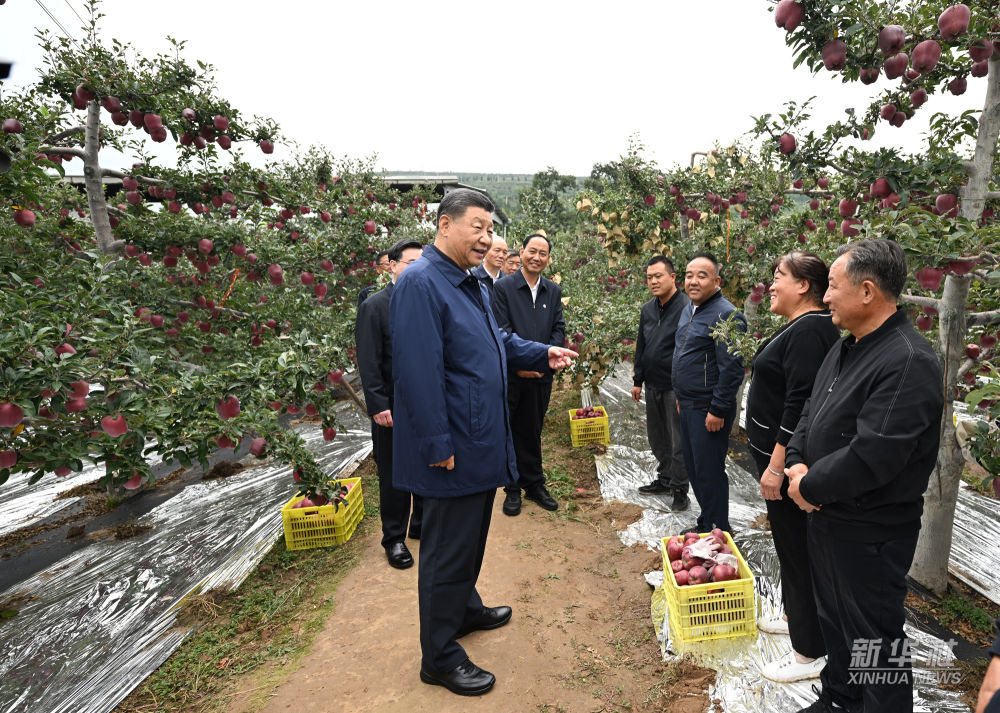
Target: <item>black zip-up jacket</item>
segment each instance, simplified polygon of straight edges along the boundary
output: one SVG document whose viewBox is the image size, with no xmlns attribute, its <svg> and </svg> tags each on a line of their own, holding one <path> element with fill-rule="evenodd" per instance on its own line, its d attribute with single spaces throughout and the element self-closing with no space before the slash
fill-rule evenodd
<svg viewBox="0 0 1000 713">
<path fill-rule="evenodd" d="M 823 507 L 811 516 L 814 525 L 851 541 L 876 542 L 918 534 L 923 504 L 923 495 L 936 462 L 943 405 L 942 371 L 930 343 L 916 332 L 901 308 L 874 331 L 857 341 L 851 334 L 834 345 L 818 371 L 813 391 L 786 451 L 786 466 L 804 463 L 810 468 L 800 483 L 800 493 L 809 502 Z"/>
<path fill-rule="evenodd" d="M 642 306 L 635 352 L 633 381 L 634 386 L 647 386 L 658 391 L 672 391 L 671 374 L 676 331 L 681 313 L 690 303 L 689 297 L 677 289 L 674 294 L 666 303 L 661 305 L 658 297 L 654 297 Z"/>
<path fill-rule="evenodd" d="M 769 458 L 776 444 L 787 446 L 801 415 L 804 404 L 812 391 L 817 371 L 824 358 L 841 334 L 833 324 L 830 313 L 826 311 L 810 311 L 797 317 L 786 324 L 760 346 L 751 364 L 752 375 L 747 402 L 746 433 L 750 448 Z"/>
<path fill-rule="evenodd" d="M 393 408 L 393 395 L 392 346 L 389 325 L 389 305 L 394 283 L 390 283 L 361 302 L 357 313 L 355 331 L 357 351 L 357 360 L 369 417 Z"/>
</svg>

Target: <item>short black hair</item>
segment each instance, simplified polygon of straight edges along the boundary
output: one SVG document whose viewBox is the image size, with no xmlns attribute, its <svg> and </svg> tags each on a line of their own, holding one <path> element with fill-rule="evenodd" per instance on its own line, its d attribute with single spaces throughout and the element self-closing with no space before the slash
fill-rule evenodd
<svg viewBox="0 0 1000 713">
<path fill-rule="evenodd" d="M 441 201 L 438 208 L 437 225 L 440 226 L 440 219 L 446 215 L 454 219 L 461 218 L 471 206 L 480 208 L 492 214 L 495 210 L 495 206 L 488 196 L 483 193 L 467 188 L 458 188 L 447 193 Z"/>
<path fill-rule="evenodd" d="M 848 258 L 845 267 L 845 272 L 853 284 L 857 285 L 866 280 L 870 280 L 886 295 L 895 299 L 900 296 L 907 277 L 907 267 L 905 253 L 902 247 L 891 239 L 864 239 L 854 242 L 849 242 L 839 247 L 836 252 L 838 257 L 847 254 Z"/>
<path fill-rule="evenodd" d="M 665 266 L 669 274 L 675 274 L 675 268 L 673 262 L 668 258 L 662 255 L 654 255 L 648 262 L 646 266 L 647 268 L 659 263 L 663 263 Z"/>
<path fill-rule="evenodd" d="M 422 250 L 423 246 L 418 240 L 410 238 L 404 238 L 399 240 L 391 246 L 387 252 L 388 259 L 393 262 L 398 262 L 401 258 L 403 251 L 407 249 L 413 248 Z"/>
<path fill-rule="evenodd" d="M 522 247 L 526 248 L 531 239 L 535 238 L 539 238 L 544 239 L 547 243 L 550 253 L 552 249 L 552 244 L 550 239 L 546 236 L 540 233 L 536 232 L 529 235 L 523 239 L 522 243 Z"/>
<path fill-rule="evenodd" d="M 509 249 L 506 256 L 507 258 L 516 257 L 520 257 L 520 252 L 516 249 Z"/>
<path fill-rule="evenodd" d="M 381 257 L 386 257 L 390 254 L 388 250 L 380 250 L 377 254 L 376 252 L 375 262 L 377 263 L 383 258 Z"/>
<path fill-rule="evenodd" d="M 717 275 L 721 276 L 721 272 L 717 258 L 712 253 L 704 251 L 700 251 L 691 256 L 688 262 L 701 258 L 709 260 L 714 265 Z"/>
</svg>

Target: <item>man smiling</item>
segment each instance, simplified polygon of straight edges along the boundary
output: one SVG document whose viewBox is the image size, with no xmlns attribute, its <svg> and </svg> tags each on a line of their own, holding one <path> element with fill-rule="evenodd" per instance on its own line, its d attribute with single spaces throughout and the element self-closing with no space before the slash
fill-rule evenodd
<svg viewBox="0 0 1000 713">
<path fill-rule="evenodd" d="M 732 532 L 729 520 L 729 487 L 725 466 L 728 438 L 737 414 L 736 396 L 745 372 L 742 358 L 730 351 L 725 343 L 712 336 L 712 329 L 721 321 L 735 315 L 738 330 L 746 331 L 746 319 L 722 294 L 718 262 L 710 253 L 696 253 L 689 262 L 685 274 L 685 290 L 693 306 L 681 312 L 673 355 L 672 380 L 679 409 L 682 446 L 686 468 L 693 491 L 701 509 L 694 531 L 707 532 L 716 527 Z"/>
<path fill-rule="evenodd" d="M 524 240 L 521 252 L 522 269 L 496 284 L 493 310 L 500 328 L 524 338 L 556 346 L 563 344 L 565 329 L 562 308 L 560 286 L 541 275 L 551 260 L 551 242 L 543 233 L 533 233 Z M 552 390 L 552 371 L 518 370 L 512 369 L 509 375 L 508 400 L 513 441 L 519 477 L 518 482 L 507 485 L 503 512 L 513 517 L 521 512 L 521 489 L 527 497 L 546 510 L 557 510 L 558 504 L 546 489 L 542 465 L 541 431 Z"/>
<path fill-rule="evenodd" d="M 436 241 L 397 280 L 390 303 L 394 385 L 393 436 L 393 485 L 423 497 L 424 506 L 418 568 L 418 590 L 421 652 L 420 680 L 462 695 L 480 695 L 492 689 L 496 677 L 472 663 L 457 639 L 474 631 L 499 628 L 509 622 L 513 613 L 509 606 L 486 607 L 475 587 L 483 560 L 496 490 L 514 480 L 516 471 L 507 406 L 507 366 L 541 372 L 566 367 L 575 355 L 569 350 L 528 341 L 498 329 L 485 289 L 469 271 L 480 264 L 491 246 L 493 205 L 487 196 L 467 188 L 449 192 L 439 205 Z"/>
</svg>

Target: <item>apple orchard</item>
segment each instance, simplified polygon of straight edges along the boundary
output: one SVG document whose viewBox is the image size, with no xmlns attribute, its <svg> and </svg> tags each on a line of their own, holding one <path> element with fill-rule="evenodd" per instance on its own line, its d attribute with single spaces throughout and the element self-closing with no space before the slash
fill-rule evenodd
<svg viewBox="0 0 1000 713">
<path fill-rule="evenodd" d="M 326 479 L 296 433 L 278 424 L 282 413 L 320 418 L 327 439 L 336 436 L 332 405 L 350 389 L 342 376 L 353 367 L 354 297 L 373 280 L 373 253 L 406 234 L 431 239 L 420 189 L 401 195 L 377 178 L 369 161 L 336 160 L 323 149 L 306 150 L 291 161 L 253 168 L 243 152 L 269 153 L 283 139 L 274 121 L 245 116 L 216 92 L 211 67 L 182 60 L 183 52 L 146 58 L 118 40 L 103 45 L 93 24 L 83 49 L 46 37 L 47 65 L 37 86 L 0 95 L 0 148 L 11 156 L 10 171 L 0 174 L 0 379 L 0 484 L 16 473 L 68 475 L 88 461 L 104 465 L 107 488 L 138 488 L 153 478 L 146 461 L 152 455 L 190 465 L 249 436 L 253 455 L 292 463 L 302 491 L 321 490 Z M 843 120 L 822 128 L 810 125 L 809 104 L 791 104 L 755 120 L 744 139 L 706 151 L 691 166 L 660 170 L 635 142 L 576 195 L 577 221 L 554 238 L 552 274 L 567 295 L 566 325 L 581 358 L 562 378 L 578 388 L 594 387 L 632 351 L 647 258 L 662 251 L 679 265 L 696 250 L 712 249 L 722 260 L 728 297 L 743 304 L 753 328 L 735 344 L 747 356 L 775 324 L 761 305 L 773 258 L 798 247 L 829 257 L 840 243 L 857 236 L 894 239 L 904 246 L 914 269 L 903 301 L 937 349 L 945 369 L 947 401 L 938 464 L 925 497 L 924 527 L 911 575 L 934 591 L 943 591 L 963 455 L 955 438 L 951 398 L 997 412 L 995 376 L 1000 234 L 996 221 L 996 149 L 1000 126 L 1000 78 L 994 45 L 1000 26 L 993 4 L 907 3 L 905 9 L 882 3 L 822 0 L 783 1 L 759 6 L 775 15 L 774 43 L 784 39 L 801 71 L 830 72 L 880 90 L 872 106 L 846 109 Z M 866 139 L 904 124 L 918 111 L 932 115 L 926 147 L 918 154 L 866 149 Z M 957 115 L 934 113 L 936 94 L 960 94 L 974 81 L 987 82 L 986 106 Z M 995 474 L 1000 468 L 997 438 L 984 427 L 972 435 L 972 453 Z M 84 190 L 59 180 L 67 158 L 83 162 Z M 102 168 L 102 157 L 114 149 L 136 160 L 126 172 Z M 175 147 L 167 163 L 150 158 L 150 141 Z"/>
</svg>

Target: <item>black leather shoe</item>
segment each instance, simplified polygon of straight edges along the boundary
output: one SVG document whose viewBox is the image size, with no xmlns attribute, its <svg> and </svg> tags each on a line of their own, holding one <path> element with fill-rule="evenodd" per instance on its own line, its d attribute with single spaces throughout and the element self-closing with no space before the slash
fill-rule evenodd
<svg viewBox="0 0 1000 713">
<path fill-rule="evenodd" d="M 390 566 L 399 569 L 405 569 L 413 566 L 414 561 L 412 556 L 404 542 L 395 542 L 386 547 L 386 555 Z"/>
<path fill-rule="evenodd" d="M 515 516 L 520 514 L 522 502 L 520 492 L 507 492 L 502 508 L 503 514 L 510 516 Z"/>
<path fill-rule="evenodd" d="M 646 485 L 641 486 L 637 489 L 639 493 L 648 495 L 661 494 L 667 493 L 670 489 L 667 485 L 664 485 L 661 481 L 657 479 Z"/>
<path fill-rule="evenodd" d="M 481 695 L 489 691 L 494 685 L 496 680 L 493 674 L 480 668 L 467 659 L 467 660 L 451 671 L 444 673 L 431 672 L 421 667 L 420 680 L 431 685 L 440 685 L 459 695 L 472 696 Z"/>
<path fill-rule="evenodd" d="M 688 510 L 690 506 L 690 500 L 685 490 L 681 489 L 673 489 L 673 499 L 671 504 L 669 507 L 672 512 L 682 512 Z"/>
<path fill-rule="evenodd" d="M 685 535 L 689 533 L 693 533 L 700 534 L 701 532 L 697 526 L 693 526 L 681 530 L 680 535 Z"/>
<path fill-rule="evenodd" d="M 483 611 L 478 618 L 468 624 L 464 625 L 456 634 L 456 639 L 464 636 L 474 631 L 495 629 L 503 626 L 509 622 L 512 616 L 512 609 L 508 606 L 500 606 L 496 607 L 485 607 Z"/>
<path fill-rule="evenodd" d="M 525 497 L 535 502 L 544 509 L 550 511 L 554 511 L 558 509 L 558 503 L 550 494 L 544 485 L 540 485 L 530 490 L 525 490 Z"/>
</svg>

